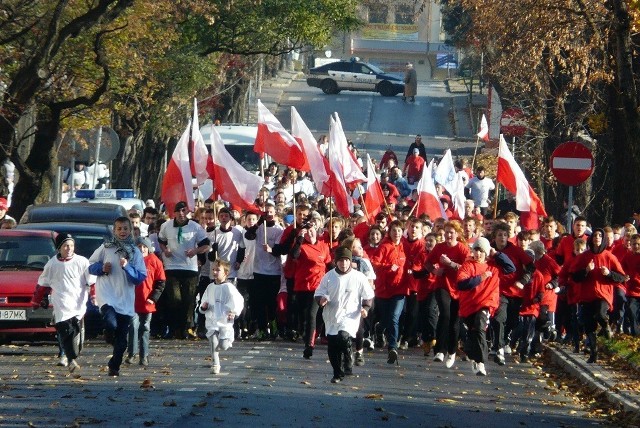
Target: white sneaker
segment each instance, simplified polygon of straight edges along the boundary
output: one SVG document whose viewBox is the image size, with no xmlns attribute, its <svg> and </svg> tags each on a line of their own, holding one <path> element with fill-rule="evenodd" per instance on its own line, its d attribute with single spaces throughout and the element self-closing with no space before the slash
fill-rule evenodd
<svg viewBox="0 0 640 428">
<path fill-rule="evenodd" d="M 487 374 L 484 363 L 477 363 L 477 367 L 478 371 L 477 370 L 476 375 L 481 376 L 486 376 Z"/>
<path fill-rule="evenodd" d="M 471 368 L 473 373 L 477 375 L 478 373 L 478 363 L 474 361 L 471 361 Z"/>
<path fill-rule="evenodd" d="M 433 360 L 433 361 L 438 362 L 443 362 L 445 357 L 444 358 L 444 353 L 440 352 L 438 354 L 437 352 Z"/>
<path fill-rule="evenodd" d="M 502 348 L 498 350 L 494 358 L 494 360 L 498 365 L 503 366 L 506 364 L 505 358 L 504 355 L 504 351 Z"/>
<path fill-rule="evenodd" d="M 57 364 L 58 366 L 67 367 L 69 363 L 68 364 L 68 360 L 66 356 L 67 355 L 62 355 L 60 358 L 58 363 Z"/>
<path fill-rule="evenodd" d="M 512 350 L 510 346 L 509 345 L 505 345 L 503 349 L 504 354 L 506 355 L 510 355 L 512 352 Z"/>
<path fill-rule="evenodd" d="M 455 359 L 456 355 L 454 354 L 448 354 L 446 360 L 445 359 L 445 364 L 447 368 L 451 368 L 453 367 L 455 363 Z"/>
<path fill-rule="evenodd" d="M 211 373 L 214 374 L 219 374 L 221 369 L 220 365 L 213 365 L 211 369 Z"/>
<path fill-rule="evenodd" d="M 80 369 L 80 365 L 77 363 L 75 359 L 74 360 L 70 360 L 68 364 L 68 369 L 70 373 L 72 373 L 77 370 Z"/>
</svg>

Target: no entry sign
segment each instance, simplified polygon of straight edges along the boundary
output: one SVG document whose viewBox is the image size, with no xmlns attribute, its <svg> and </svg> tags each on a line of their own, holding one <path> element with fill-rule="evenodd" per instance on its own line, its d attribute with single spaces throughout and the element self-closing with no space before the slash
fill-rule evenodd
<svg viewBox="0 0 640 428">
<path fill-rule="evenodd" d="M 580 143 L 571 141 L 572 142 L 566 142 L 558 146 L 554 151 L 551 157 L 550 162 L 552 172 L 560 183 L 570 186 L 575 186 L 582 183 L 590 177 L 593 171 L 593 164 L 594 166 L 593 156 L 590 149 Z"/>
</svg>

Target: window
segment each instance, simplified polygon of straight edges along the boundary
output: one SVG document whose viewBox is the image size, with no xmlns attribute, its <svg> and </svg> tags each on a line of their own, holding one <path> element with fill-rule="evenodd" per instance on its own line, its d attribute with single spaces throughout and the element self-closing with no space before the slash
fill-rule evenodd
<svg viewBox="0 0 640 428">
<path fill-rule="evenodd" d="M 397 5 L 395 12 L 395 24 L 413 24 L 415 23 L 413 6 L 409 5 Z"/>
<path fill-rule="evenodd" d="M 380 3 L 374 3 L 369 5 L 369 9 L 368 20 L 369 23 L 386 23 L 388 14 L 388 6 Z"/>
</svg>

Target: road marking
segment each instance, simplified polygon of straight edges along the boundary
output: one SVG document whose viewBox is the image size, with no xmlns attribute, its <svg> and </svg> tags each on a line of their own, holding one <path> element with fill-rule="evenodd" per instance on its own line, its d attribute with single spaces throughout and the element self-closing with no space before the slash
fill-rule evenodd
<svg viewBox="0 0 640 428">
<path fill-rule="evenodd" d="M 232 364 L 244 364 L 245 362 L 246 361 L 237 360 L 236 361 L 232 361 Z"/>
<path fill-rule="evenodd" d="M 243 357 L 246 359 L 252 359 L 255 357 L 251 355 Z"/>
<path fill-rule="evenodd" d="M 435 139 L 444 140 L 453 140 L 453 138 L 445 136 L 441 136 L 437 135 L 432 137 Z"/>
<path fill-rule="evenodd" d="M 265 349 L 265 347 L 263 346 L 253 346 L 252 349 Z"/>
<path fill-rule="evenodd" d="M 191 392 L 196 391 L 196 388 L 180 388 L 176 390 L 179 392 Z"/>
<path fill-rule="evenodd" d="M 301 101 L 302 99 L 302 97 L 296 96 L 290 96 L 289 95 L 288 100 L 293 101 Z"/>
<path fill-rule="evenodd" d="M 398 101 L 399 100 L 391 99 L 384 99 L 383 102 L 386 103 L 397 103 Z"/>
<path fill-rule="evenodd" d="M 314 98 L 313 97 L 311 101 L 313 102 L 326 100 L 325 99 L 324 97 L 315 97 Z"/>
<path fill-rule="evenodd" d="M 432 101 L 431 106 L 436 107 L 444 107 L 444 103 L 440 102 L 433 102 Z"/>
<path fill-rule="evenodd" d="M 203 380 L 208 381 L 214 381 L 219 380 L 219 377 L 213 377 L 211 378 L 206 378 Z"/>
<path fill-rule="evenodd" d="M 257 351 L 249 350 L 248 353 L 251 354 L 259 354 L 260 352 L 261 351 Z"/>
<path fill-rule="evenodd" d="M 343 97 L 339 97 L 335 99 L 335 101 L 340 102 L 344 102 L 348 101 L 348 99 Z"/>
</svg>

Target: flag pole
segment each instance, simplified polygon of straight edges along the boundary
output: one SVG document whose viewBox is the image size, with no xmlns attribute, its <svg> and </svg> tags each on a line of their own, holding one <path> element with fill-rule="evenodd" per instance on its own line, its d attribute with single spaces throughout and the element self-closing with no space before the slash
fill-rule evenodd
<svg viewBox="0 0 640 428">
<path fill-rule="evenodd" d="M 360 198 L 363 210 L 367 219 L 367 221 L 369 221 L 369 217 L 368 210 L 367 210 L 364 198 L 363 189 L 360 183 L 357 184 L 360 195 Z"/>
<path fill-rule="evenodd" d="M 412 217 L 411 216 L 416 208 L 419 202 L 420 195 L 418 195 L 418 201 L 415 202 L 408 215 L 408 217 Z"/>
<path fill-rule="evenodd" d="M 293 182 L 292 183 L 293 199 L 292 203 L 293 211 L 292 209 L 293 217 L 293 224 L 294 230 L 297 226 L 296 217 L 296 202 L 297 204 L 296 198 L 295 185 L 295 181 Z"/>
<path fill-rule="evenodd" d="M 498 195 L 499 191 L 500 183 L 496 182 L 494 197 L 494 201 L 493 218 L 494 219 L 496 218 L 497 214 Z"/>
</svg>

